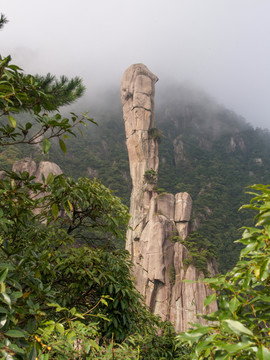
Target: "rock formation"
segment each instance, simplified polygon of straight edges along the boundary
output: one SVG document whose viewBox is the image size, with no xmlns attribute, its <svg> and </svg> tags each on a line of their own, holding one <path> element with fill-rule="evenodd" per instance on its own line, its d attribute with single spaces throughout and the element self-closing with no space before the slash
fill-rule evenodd
<svg viewBox="0 0 270 360">
<path fill-rule="evenodd" d="M 188 234 L 192 203 L 189 193 L 167 194 L 158 194 L 156 188 L 158 165 L 158 140 L 154 135 L 154 104 L 155 84 L 158 79 L 144 64 L 136 64 L 130 66 L 123 75 L 121 85 L 121 96 L 126 135 L 126 141 L 129 157 L 131 178 L 133 187 L 131 196 L 130 211 L 131 216 L 130 227 L 127 233 L 127 242 L 126 247 L 134 264 L 134 272 L 137 288 L 144 297 L 147 304 L 152 312 L 161 316 L 162 320 L 169 320 L 174 324 L 176 331 L 184 331 L 189 327 L 188 323 L 198 321 L 195 314 L 215 311 L 217 307 L 216 303 L 212 303 L 206 310 L 203 306 L 203 301 L 210 291 L 203 283 L 189 283 L 182 281 L 186 279 L 195 281 L 204 276 L 192 265 L 186 266 L 184 261 L 188 256 L 188 249 L 178 241 L 174 241 L 176 236 L 186 239 Z M 209 274 L 214 275 L 214 266 L 209 262 L 208 268 Z"/>
<path fill-rule="evenodd" d="M 21 160 L 17 161 L 13 164 L 12 171 L 16 172 L 17 173 L 24 172 L 24 171 L 28 172 L 30 176 L 35 176 L 35 182 L 43 182 L 43 175 L 45 179 L 46 179 L 49 174 L 49 173 L 53 173 L 54 175 L 58 175 L 62 174 L 62 171 L 58 165 L 52 162 L 46 161 L 41 161 L 38 167 L 37 166 L 35 162 L 35 161 L 28 157 Z"/>
<path fill-rule="evenodd" d="M 35 162 L 35 161 L 28 157 L 21 160 L 17 161 L 13 164 L 12 171 L 16 172 L 17 173 L 21 173 L 25 171 L 29 173 L 30 176 L 35 176 L 35 177 L 34 181 L 38 183 L 43 183 L 43 178 L 46 179 L 50 173 L 51 173 L 56 176 L 62 174 L 62 171 L 59 166 L 55 163 L 47 161 L 42 161 L 40 162 L 38 168 L 37 166 Z M 42 193 L 38 194 L 31 194 L 32 197 L 37 199 L 45 195 L 45 193 L 41 194 Z M 35 208 L 34 213 L 39 215 L 40 211 L 40 210 Z"/>
</svg>

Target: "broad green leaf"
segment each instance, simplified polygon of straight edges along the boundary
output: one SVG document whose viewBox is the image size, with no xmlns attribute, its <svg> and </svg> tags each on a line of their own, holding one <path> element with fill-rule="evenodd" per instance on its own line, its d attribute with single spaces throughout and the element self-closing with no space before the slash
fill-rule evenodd
<svg viewBox="0 0 270 360">
<path fill-rule="evenodd" d="M 65 330 L 63 325 L 61 323 L 57 323 L 56 326 L 55 325 L 57 331 L 62 335 L 63 335 Z"/>
<path fill-rule="evenodd" d="M 47 326 L 44 330 L 44 335 L 48 336 L 49 335 L 53 332 L 55 328 L 55 324 L 54 324 Z"/>
<path fill-rule="evenodd" d="M 52 320 L 48 320 L 50 321 L 46 321 L 41 324 L 45 325 L 55 325 L 55 322 Z"/>
<path fill-rule="evenodd" d="M 192 343 L 198 341 L 203 335 L 203 333 L 194 333 L 191 331 L 192 332 L 181 333 L 183 334 L 179 335 L 179 339 L 183 339 L 188 341 Z"/>
<path fill-rule="evenodd" d="M 45 138 L 44 139 L 42 143 L 42 147 L 44 154 L 48 153 L 48 152 L 50 149 L 51 145 L 51 141 L 49 139 Z"/>
<path fill-rule="evenodd" d="M 57 307 L 60 305 L 56 303 L 48 303 L 45 305 L 52 307 Z"/>
<path fill-rule="evenodd" d="M 8 120 L 10 124 L 11 127 L 16 128 L 16 122 L 15 118 L 10 115 L 8 115 Z"/>
<path fill-rule="evenodd" d="M 270 352 L 267 348 L 262 345 L 261 345 L 258 350 L 256 356 L 257 354 L 257 359 L 262 360 L 270 360 Z"/>
<path fill-rule="evenodd" d="M 244 334 L 252 336 L 253 334 L 250 330 L 245 327 L 241 322 L 233 320 L 223 320 L 233 332 L 239 335 L 243 335 Z"/>
<path fill-rule="evenodd" d="M 260 275 L 261 281 L 265 281 L 266 279 L 270 277 L 270 259 L 265 259 L 265 260 L 260 270 Z"/>
<path fill-rule="evenodd" d="M 0 295 L 0 301 L 4 302 L 5 303 L 10 306 L 11 304 L 11 300 L 9 296 L 5 293 L 1 292 Z"/>
<path fill-rule="evenodd" d="M 8 330 L 5 334 L 6 336 L 18 338 L 25 337 L 25 333 L 21 330 Z"/>
<path fill-rule="evenodd" d="M 91 346 L 92 347 L 98 351 L 100 350 L 100 348 L 98 344 L 96 343 L 97 342 L 91 339 L 87 340 L 89 341 L 89 343 Z"/>
<path fill-rule="evenodd" d="M 55 202 L 52 206 L 51 210 L 52 212 L 53 217 L 56 219 L 58 217 L 59 209 L 57 204 Z"/>
<path fill-rule="evenodd" d="M 205 307 L 210 304 L 214 301 L 216 300 L 216 293 L 214 293 L 210 295 L 205 298 L 204 303 L 204 307 Z"/>
<path fill-rule="evenodd" d="M 59 145 L 62 151 L 65 153 L 67 152 L 67 150 L 65 142 L 60 138 L 59 139 Z"/>
<path fill-rule="evenodd" d="M 53 173 L 51 171 L 47 177 L 46 182 L 47 185 L 51 185 L 53 182 L 55 177 Z"/>
<path fill-rule="evenodd" d="M 27 122 L 25 126 L 25 129 L 28 130 L 33 126 L 33 124 L 29 122 Z"/>
<path fill-rule="evenodd" d="M 242 257 L 246 256 L 249 252 L 253 251 L 258 245 L 257 242 L 253 242 L 249 244 L 241 251 L 241 257 Z"/>
<path fill-rule="evenodd" d="M 69 204 L 70 211 L 73 211 L 73 207 L 70 201 L 68 200 L 67 199 L 68 206 Z"/>
<path fill-rule="evenodd" d="M 229 303 L 229 308 L 232 313 L 233 315 L 234 313 L 237 309 L 241 303 L 240 302 L 236 297 L 235 297 L 231 299 Z"/>
<path fill-rule="evenodd" d="M 102 303 L 107 306 L 108 306 L 108 302 L 104 299 L 102 298 L 100 299 L 101 303 Z"/>
<path fill-rule="evenodd" d="M 9 314 L 10 312 L 10 311 L 0 306 L 0 314 Z"/>
<path fill-rule="evenodd" d="M 25 349 L 20 348 L 15 344 L 10 344 L 9 347 L 9 349 L 13 351 L 18 354 L 24 355 L 25 353 Z"/>
<path fill-rule="evenodd" d="M 4 269 L 1 271 L 0 272 L 0 283 L 4 282 L 6 278 L 8 273 L 8 269 L 6 269 L 8 268 Z"/>
<path fill-rule="evenodd" d="M 240 343 L 230 344 L 218 344 L 218 348 L 223 349 L 230 354 L 239 353 L 239 351 L 251 348 L 254 346 L 254 343 L 250 342 L 238 342 Z"/>
<path fill-rule="evenodd" d="M 5 315 L 3 316 L 1 316 L 0 319 L 0 328 L 1 328 L 6 324 L 7 320 L 7 316 Z"/>
<path fill-rule="evenodd" d="M 37 358 L 36 346 L 34 343 L 34 346 L 33 346 L 29 355 L 28 360 L 36 360 Z"/>
</svg>

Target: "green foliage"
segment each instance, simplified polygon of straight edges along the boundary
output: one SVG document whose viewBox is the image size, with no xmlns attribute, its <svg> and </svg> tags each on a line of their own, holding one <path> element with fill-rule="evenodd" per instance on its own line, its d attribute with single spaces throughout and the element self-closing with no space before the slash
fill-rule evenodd
<svg viewBox="0 0 270 360">
<path fill-rule="evenodd" d="M 157 182 L 157 172 L 155 170 L 151 169 L 147 170 L 146 170 L 144 174 L 144 181 L 149 184 L 156 184 Z"/>
<path fill-rule="evenodd" d="M 203 272 L 205 276 L 210 276 L 207 269 L 207 265 L 209 261 L 215 259 L 215 249 L 213 245 L 210 241 L 204 238 L 201 234 L 197 232 L 193 232 L 188 235 L 187 239 L 184 240 L 180 239 L 177 240 L 189 250 L 188 257 L 184 260 L 184 264 L 187 268 L 190 264 L 191 265 L 195 266 L 199 271 Z"/>
<path fill-rule="evenodd" d="M 0 258 L 3 270 L 0 274 L 1 292 L 0 300 L 3 304 L 3 341 L 0 346 L 11 351 L 16 344 L 19 353 L 35 352 L 38 356 L 45 355 L 49 351 L 65 358 L 75 357 L 76 352 L 72 345 L 77 338 L 81 346 L 91 351 L 97 336 L 105 342 L 113 337 L 118 344 L 132 334 L 146 331 L 155 324 L 144 306 L 131 278 L 131 263 L 128 259 L 128 253 L 120 250 L 110 251 L 104 249 L 77 245 L 86 241 L 80 238 L 80 228 L 84 229 L 92 246 L 97 246 L 96 234 L 102 235 L 108 242 L 112 242 L 114 238 L 123 239 L 128 218 L 127 210 L 116 197 L 96 180 L 80 179 L 76 182 L 61 175 L 56 177 L 50 174 L 43 184 L 33 182 L 34 178 L 27 173 L 17 174 L 11 172 L 1 181 L 0 202 L 1 211 L 0 216 L 1 231 Z M 9 341 L 10 337 L 15 337 L 14 342 Z M 8 284 L 3 283 L 8 275 Z M 60 209 L 65 210 L 61 217 Z M 42 339 L 37 342 L 36 337 Z M 58 304 L 52 307 L 51 303 Z M 68 341 L 69 345 L 63 346 Z"/>
<path fill-rule="evenodd" d="M 155 140 L 156 141 L 157 141 L 160 145 L 162 137 L 164 137 L 163 133 L 160 129 L 154 128 L 152 128 L 148 130 L 148 133 L 150 138 Z"/>
<path fill-rule="evenodd" d="M 80 178 L 77 182 L 68 177 L 62 175 L 54 177 L 51 173 L 46 182 L 45 190 L 50 194 L 43 198 L 45 213 L 47 217 L 47 210 L 51 210 L 51 217 L 46 220 L 56 222 L 59 226 L 67 229 L 67 233 L 72 235 L 81 245 L 83 242 L 93 246 L 113 247 L 116 243 L 120 248 L 124 244 L 126 227 L 129 219 L 128 210 L 118 197 L 114 196 L 111 190 L 102 185 L 99 180 L 95 179 Z"/>
<path fill-rule="evenodd" d="M 72 103 L 82 96 L 85 92 L 85 87 L 82 83 L 82 80 L 78 77 L 73 78 L 70 80 L 65 76 L 61 76 L 59 80 L 54 76 L 49 73 L 45 76 L 36 75 L 35 79 L 40 87 L 47 95 L 46 106 L 47 109 L 56 109 L 60 106 L 67 105 Z"/>
<path fill-rule="evenodd" d="M 175 338 L 176 334 L 174 328 L 170 323 L 164 322 L 158 322 L 158 328 L 151 327 L 147 333 L 140 333 L 130 337 L 126 342 L 132 347 L 138 349 L 138 355 L 137 359 L 142 360 L 150 360 L 154 359 L 161 360 L 187 360 L 191 358 L 189 356 L 190 352 L 190 347 L 185 345 L 177 347 Z"/>
<path fill-rule="evenodd" d="M 22 70 L 17 66 L 10 63 L 12 57 L 8 56 L 4 58 L 0 57 L 0 117 L 2 121 L 0 128 L 0 145 L 4 146 L 15 144 L 42 144 L 45 155 L 49 151 L 51 144 L 51 139 L 58 138 L 62 149 L 65 150 L 64 137 L 65 134 L 75 135 L 74 128 L 80 124 L 85 124 L 85 120 L 95 122 L 86 116 L 86 114 L 79 117 L 73 113 L 71 119 L 61 116 L 58 112 L 50 117 L 47 112 L 58 110 L 58 107 L 70 103 L 83 94 L 84 88 L 80 79 L 76 78 L 69 80 L 64 76 L 59 81 L 49 74 L 46 78 L 29 75 L 25 75 Z M 34 115 L 34 122 L 29 122 L 24 123 L 20 121 L 20 117 L 16 119 L 12 114 L 20 111 L 31 111 Z"/>
<path fill-rule="evenodd" d="M 204 280 L 213 290 L 214 294 L 205 299 L 205 306 L 217 298 L 220 308 L 215 312 L 207 316 L 202 316 L 209 321 L 207 326 L 195 324 L 192 330 L 177 336 L 179 344 L 189 344 L 192 348 L 191 359 L 270 359 L 269 307 L 270 294 L 269 290 L 270 280 L 270 261 L 269 257 L 270 249 L 270 186 L 260 185 L 254 185 L 252 194 L 255 195 L 250 204 L 243 207 L 257 211 L 255 227 L 245 227 L 242 238 L 238 240 L 244 247 L 241 252 L 239 261 L 231 271 L 224 275 Z"/>
<path fill-rule="evenodd" d="M 172 265 L 169 265 L 168 269 L 169 281 L 171 285 L 174 285 L 175 283 L 175 278 L 176 276 L 174 264 L 170 264 Z"/>
</svg>

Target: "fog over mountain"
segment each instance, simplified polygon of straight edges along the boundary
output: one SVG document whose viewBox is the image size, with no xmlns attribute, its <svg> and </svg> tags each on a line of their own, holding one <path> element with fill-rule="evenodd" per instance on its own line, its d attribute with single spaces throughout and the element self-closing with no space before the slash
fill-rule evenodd
<svg viewBox="0 0 270 360">
<path fill-rule="evenodd" d="M 270 49 L 268 45 L 270 2 L 266 0 L 255 1 L 251 0 L 206 0 L 202 1 L 194 0 L 150 0 L 146 1 L 140 0 L 81 0 L 75 3 L 71 0 L 39 1 L 2 0 L 0 11 L 10 20 L 1 33 L 1 55 L 13 55 L 13 60 L 30 73 L 53 73 L 57 75 L 79 76 L 83 78 L 88 90 L 81 104 L 95 102 L 97 94 L 105 92 L 107 88 L 119 88 L 121 76 L 126 68 L 133 63 L 142 62 L 161 79 L 157 84 L 157 99 L 159 91 L 168 82 L 190 82 L 206 91 L 220 103 L 242 115 L 254 126 L 269 127 L 270 110 L 268 103 L 270 76 L 269 66 L 270 60 Z"/>
</svg>

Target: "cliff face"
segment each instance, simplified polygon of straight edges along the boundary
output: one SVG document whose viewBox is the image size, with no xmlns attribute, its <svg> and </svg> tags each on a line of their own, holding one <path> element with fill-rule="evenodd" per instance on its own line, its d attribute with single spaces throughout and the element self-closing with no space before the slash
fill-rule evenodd
<svg viewBox="0 0 270 360">
<path fill-rule="evenodd" d="M 206 296 L 210 294 L 209 289 L 202 283 L 191 284 L 182 281 L 186 279 L 195 281 L 204 276 L 192 264 L 187 268 L 184 264 L 184 260 L 188 255 L 188 251 L 185 246 L 178 242 L 174 242 L 172 238 L 178 235 L 183 239 L 187 238 L 192 205 L 192 200 L 188 193 L 168 194 L 158 195 L 155 189 L 158 167 L 158 141 L 154 135 L 154 104 L 155 84 L 158 79 L 144 64 L 136 64 L 129 67 L 123 75 L 121 85 L 121 96 L 126 135 L 126 142 L 129 156 L 130 170 L 133 185 L 130 204 L 130 228 L 127 233 L 127 242 L 126 247 L 134 264 L 134 272 L 137 288 L 143 295 L 147 304 L 153 313 L 160 315 L 163 320 L 169 320 L 174 324 L 176 331 L 184 331 L 189 327 L 188 323 L 197 321 L 196 314 L 215 311 L 217 307 L 216 303 L 212 303 L 207 309 L 203 308 L 203 302 Z M 213 265 L 209 263 L 208 268 L 209 274 L 214 275 Z"/>
</svg>

